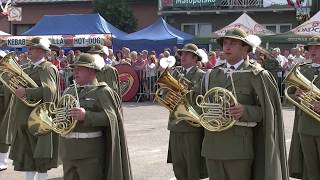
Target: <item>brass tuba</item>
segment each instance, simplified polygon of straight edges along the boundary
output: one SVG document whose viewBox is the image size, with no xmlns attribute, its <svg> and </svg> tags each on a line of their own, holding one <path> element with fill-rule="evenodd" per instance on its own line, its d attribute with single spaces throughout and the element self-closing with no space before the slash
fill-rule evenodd
<svg viewBox="0 0 320 180">
<path fill-rule="evenodd" d="M 69 110 L 75 107 L 79 107 L 79 102 L 78 95 L 76 89 L 76 97 L 69 94 L 62 96 L 57 103 L 57 104 L 50 102 L 43 103 L 34 108 L 29 117 L 28 122 L 28 128 L 30 132 L 34 135 L 45 135 L 50 132 L 53 131 L 63 136 L 69 133 L 73 130 L 76 125 L 77 121 L 72 118 L 69 114 Z"/>
<path fill-rule="evenodd" d="M 232 106 L 234 106 L 238 105 L 237 99 L 233 96 L 232 92 L 224 88 L 219 87 L 215 87 L 206 92 L 204 96 L 201 95 L 197 96 L 196 102 L 198 106 L 202 108 L 203 113 L 200 117 L 200 124 L 206 129 L 210 131 L 217 132 L 223 131 L 228 129 L 232 127 L 235 123 L 236 121 L 229 113 L 227 109 Z"/>
<path fill-rule="evenodd" d="M 299 108 L 306 113 L 311 116 L 315 119 L 320 122 L 320 115 L 316 112 L 313 109 L 312 102 L 315 101 L 319 101 L 320 99 L 320 89 L 318 88 L 310 81 L 304 76 L 300 73 L 299 69 L 299 65 L 295 65 L 284 80 L 284 81 L 287 85 L 284 92 L 285 92 L 285 96 L 288 100 Z M 304 95 L 296 98 L 296 100 L 292 98 L 288 95 L 288 89 L 293 87 L 300 89 L 304 91 Z"/>
<path fill-rule="evenodd" d="M 9 89 L 12 94 L 15 94 L 16 89 L 21 88 L 19 87 L 26 88 L 35 88 L 39 86 L 22 70 L 22 69 L 16 61 L 14 56 L 16 55 L 14 53 L 10 53 L 3 57 L 0 61 L 0 81 Z M 41 101 L 40 99 L 39 101 L 33 100 L 29 100 L 25 98 L 19 98 L 23 103 L 30 107 L 34 107 L 38 105 Z"/>
<path fill-rule="evenodd" d="M 192 92 L 188 88 L 188 83 L 190 83 L 188 80 L 182 77 L 177 81 L 169 72 L 168 68 L 167 67 L 157 80 L 156 84 L 160 85 L 155 94 L 155 99 L 158 103 L 166 108 L 171 112 L 173 112 L 173 116 L 178 120 L 177 123 L 182 120 L 186 120 L 190 124 L 195 127 L 202 127 L 199 123 L 199 115 L 190 104 L 189 99 L 188 101 L 187 95 Z"/>
</svg>

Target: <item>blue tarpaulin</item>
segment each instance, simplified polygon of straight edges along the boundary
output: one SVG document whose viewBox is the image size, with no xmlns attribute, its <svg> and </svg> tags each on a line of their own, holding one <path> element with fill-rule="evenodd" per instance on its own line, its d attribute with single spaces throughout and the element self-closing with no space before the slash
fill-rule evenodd
<svg viewBox="0 0 320 180">
<path fill-rule="evenodd" d="M 191 42 L 193 37 L 192 35 L 185 33 L 176 29 L 170 25 L 166 23 L 164 19 L 160 18 L 153 24 L 139 31 L 117 38 L 114 42 L 114 49 L 120 49 L 123 47 L 127 47 L 131 49 L 131 50 L 135 50 L 140 51 L 145 49 L 150 51 L 151 50 L 155 50 L 159 53 L 163 51 L 164 48 L 171 48 L 174 46 L 185 44 Z"/>
<path fill-rule="evenodd" d="M 111 33 L 113 38 L 117 38 L 128 34 L 118 29 L 109 23 L 102 17 L 98 14 L 67 14 L 65 15 L 46 15 L 33 27 L 21 35 L 66 35 L 89 34 L 106 34 Z"/>
</svg>

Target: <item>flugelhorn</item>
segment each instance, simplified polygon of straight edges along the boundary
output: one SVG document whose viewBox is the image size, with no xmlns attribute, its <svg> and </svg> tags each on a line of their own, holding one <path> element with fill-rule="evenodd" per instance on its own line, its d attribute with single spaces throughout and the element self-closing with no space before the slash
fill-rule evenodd
<svg viewBox="0 0 320 180">
<path fill-rule="evenodd" d="M 300 65 L 296 64 L 284 80 L 284 83 L 288 85 L 287 86 L 284 91 L 285 95 L 285 96 L 288 100 L 299 108 L 306 113 L 315 119 L 319 122 L 320 122 L 320 115 L 316 112 L 313 109 L 313 107 L 312 102 L 320 100 L 320 89 L 318 88 L 310 81 L 304 76 L 300 73 L 299 69 Z M 305 93 L 295 99 L 291 98 L 288 94 L 288 89 L 290 89 L 291 88 L 296 88 L 301 90 Z"/>
<path fill-rule="evenodd" d="M 74 83 L 75 93 L 75 97 L 69 94 L 64 95 L 58 100 L 57 104 L 50 102 L 43 103 L 34 108 L 29 117 L 28 122 L 28 127 L 30 132 L 34 135 L 44 135 L 52 131 L 53 131 L 63 136 L 71 132 L 75 128 L 77 121 L 72 118 L 69 114 L 69 110 L 75 107 L 79 107 L 79 100 L 75 82 Z"/>
<path fill-rule="evenodd" d="M 199 120 L 199 115 L 194 109 L 191 105 L 187 97 L 191 91 L 187 89 L 189 81 L 182 77 L 177 81 L 169 72 L 167 67 L 164 72 L 161 74 L 156 83 L 160 86 L 157 90 L 155 94 L 155 99 L 158 103 L 166 108 L 171 112 L 172 112 L 174 117 L 178 120 L 177 123 L 183 120 L 187 121 L 190 124 L 195 127 L 200 127 Z"/>
<path fill-rule="evenodd" d="M 16 94 L 15 93 L 18 88 L 37 88 L 38 86 L 23 70 L 16 61 L 15 58 L 15 53 L 8 53 L 7 55 L 0 60 L 0 81 L 9 89 L 12 94 Z M 38 105 L 41 101 L 42 100 L 32 100 L 25 98 L 18 98 L 25 104 L 30 107 L 34 107 Z"/>
</svg>

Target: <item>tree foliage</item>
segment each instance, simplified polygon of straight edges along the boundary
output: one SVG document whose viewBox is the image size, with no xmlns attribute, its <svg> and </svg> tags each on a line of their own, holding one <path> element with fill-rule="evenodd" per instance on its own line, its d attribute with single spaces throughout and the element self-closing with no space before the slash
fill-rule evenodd
<svg viewBox="0 0 320 180">
<path fill-rule="evenodd" d="M 102 17 L 104 17 L 107 21 L 121 30 L 129 33 L 132 32 L 136 31 L 137 27 L 137 20 L 134 15 L 133 12 L 129 9 L 128 4 L 126 0 L 97 0 L 93 3 L 95 3 L 94 8 L 95 6 L 95 12 L 99 13 Z"/>
</svg>

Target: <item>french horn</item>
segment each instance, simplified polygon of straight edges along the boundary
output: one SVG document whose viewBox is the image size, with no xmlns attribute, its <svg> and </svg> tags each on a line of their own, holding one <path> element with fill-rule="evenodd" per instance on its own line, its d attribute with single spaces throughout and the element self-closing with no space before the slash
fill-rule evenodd
<svg viewBox="0 0 320 180">
<path fill-rule="evenodd" d="M 58 100 L 57 104 L 50 102 L 43 103 L 34 108 L 29 117 L 28 122 L 28 128 L 31 133 L 36 136 L 45 135 L 50 132 L 53 131 L 63 136 L 69 133 L 75 128 L 77 121 L 72 118 L 69 114 L 69 110 L 75 107 L 79 107 L 79 100 L 76 88 L 76 97 L 69 94 L 64 95 Z"/>
<path fill-rule="evenodd" d="M 232 92 L 224 88 L 219 87 L 215 87 L 206 92 L 204 96 L 201 95 L 197 96 L 196 102 L 199 107 L 202 108 L 202 112 L 204 112 L 200 115 L 200 119 L 199 121 L 202 126 L 206 129 L 213 132 L 219 132 L 224 131 L 232 127 L 236 122 L 232 115 L 228 112 L 228 108 L 238 105 L 238 101 L 237 100 L 232 93 Z"/>
</svg>

